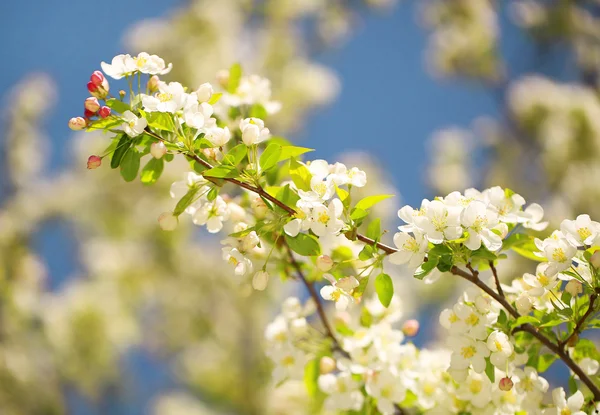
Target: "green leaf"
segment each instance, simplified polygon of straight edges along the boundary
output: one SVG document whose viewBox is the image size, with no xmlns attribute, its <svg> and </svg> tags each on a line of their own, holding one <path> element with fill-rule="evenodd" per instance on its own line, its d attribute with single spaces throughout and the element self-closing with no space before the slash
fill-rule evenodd
<svg viewBox="0 0 600 415">
<path fill-rule="evenodd" d="M 219 190 L 218 187 L 215 187 L 211 188 L 207 195 L 207 199 L 210 201 L 214 201 L 218 195 L 219 194 Z"/>
<path fill-rule="evenodd" d="M 364 261 L 365 261 L 371 258 L 375 255 L 376 250 L 370 245 L 364 245 L 363 249 L 361 251 L 358 256 L 359 260 Z"/>
<path fill-rule="evenodd" d="M 247 154 L 248 148 L 245 144 L 239 144 L 229 150 L 223 159 L 222 164 L 228 164 L 233 166 L 237 166 L 243 161 Z"/>
<path fill-rule="evenodd" d="M 558 326 L 559 325 L 566 322 L 568 320 L 560 319 L 556 319 L 549 321 L 540 325 L 539 327 L 541 328 Z"/>
<path fill-rule="evenodd" d="M 220 99 L 222 97 L 223 93 L 219 92 L 217 93 L 213 93 L 211 97 L 208 102 L 208 104 L 213 105 L 217 103 Z"/>
<path fill-rule="evenodd" d="M 320 246 L 318 240 L 314 237 L 310 235 L 302 233 L 299 233 L 296 237 L 292 237 L 286 234 L 285 239 L 286 242 L 292 250 L 302 256 L 314 256 L 319 255 L 321 251 Z"/>
<path fill-rule="evenodd" d="M 249 114 L 250 117 L 259 118 L 263 120 L 264 120 L 268 117 L 268 113 L 263 105 L 257 103 L 257 104 L 252 105 L 250 109 Z"/>
<path fill-rule="evenodd" d="M 151 112 L 147 114 L 146 118 L 148 122 L 148 126 L 157 129 L 171 132 L 175 131 L 175 125 L 173 121 L 172 115 L 168 113 L 156 112 Z"/>
<path fill-rule="evenodd" d="M 141 182 L 145 184 L 151 184 L 155 183 L 163 172 L 164 164 L 163 158 L 159 159 L 152 157 L 142 170 L 141 175 L 140 173 Z"/>
<path fill-rule="evenodd" d="M 311 152 L 315 150 L 313 149 L 293 146 L 287 145 L 283 145 L 282 147 L 282 151 L 280 156 L 279 161 L 283 161 L 289 159 L 293 157 L 297 157 L 308 152 Z"/>
<path fill-rule="evenodd" d="M 242 68 L 239 63 L 235 63 L 230 67 L 229 74 L 229 78 L 227 88 L 227 92 L 234 94 L 239 86 L 242 76 Z"/>
<path fill-rule="evenodd" d="M 212 168 L 212 169 L 207 170 L 202 174 L 206 177 L 223 178 L 234 178 L 239 176 L 239 172 L 235 166 L 227 165 L 220 165 Z"/>
<path fill-rule="evenodd" d="M 94 121 L 87 127 L 87 131 L 104 130 L 114 128 L 123 124 L 123 120 L 119 117 L 110 115 L 112 116 L 106 117 L 108 118 L 101 119 Z"/>
<path fill-rule="evenodd" d="M 309 361 L 306 365 L 304 371 L 304 381 L 307 392 L 310 397 L 314 397 L 319 391 L 318 383 L 318 379 L 320 375 L 320 358 L 316 358 Z"/>
<path fill-rule="evenodd" d="M 540 322 L 538 319 L 533 316 L 526 315 L 526 316 L 519 316 L 513 324 L 513 327 L 521 326 L 521 325 L 529 323 L 538 325 Z"/>
<path fill-rule="evenodd" d="M 372 195 L 374 196 L 369 196 L 364 198 L 358 202 L 355 206 L 356 210 L 357 209 L 367 210 L 376 204 L 381 202 L 382 201 L 387 199 L 393 197 L 393 195 Z"/>
<path fill-rule="evenodd" d="M 376 241 L 378 241 L 381 236 L 381 219 L 377 218 L 371 222 L 368 226 L 367 229 L 366 236 Z"/>
<path fill-rule="evenodd" d="M 302 190 L 307 191 L 311 190 L 311 180 L 312 176 L 310 172 L 307 167 L 302 164 L 298 162 L 292 157 L 289 164 L 289 170 L 292 180 L 298 189 Z"/>
<path fill-rule="evenodd" d="M 124 155 L 131 146 L 133 141 L 126 135 L 122 134 L 120 139 L 119 139 L 111 159 L 111 168 L 115 169 L 119 166 Z"/>
<path fill-rule="evenodd" d="M 351 213 L 350 218 L 355 221 L 358 221 L 363 219 L 368 216 L 369 212 L 365 210 L 358 208 L 354 208 Z"/>
<path fill-rule="evenodd" d="M 375 282 L 375 289 L 381 304 L 387 308 L 390 304 L 394 293 L 393 283 L 390 276 L 384 273 L 381 273 L 376 277 Z"/>
<path fill-rule="evenodd" d="M 497 259 L 497 256 L 493 253 L 491 252 L 482 244 L 478 250 L 472 251 L 472 257 L 477 258 L 483 259 L 489 261 L 493 261 Z"/>
<path fill-rule="evenodd" d="M 193 202 L 196 195 L 199 189 L 198 187 L 192 187 L 179 201 L 176 206 L 173 212 L 174 215 L 177 216 L 181 215 Z"/>
<path fill-rule="evenodd" d="M 115 98 L 111 98 L 106 101 L 106 105 L 115 111 L 122 114 L 126 111 L 131 110 L 130 106 L 122 101 L 119 100 Z"/>
<path fill-rule="evenodd" d="M 487 376 L 492 383 L 492 384 L 495 383 L 495 368 L 493 364 L 491 362 L 489 357 L 485 358 L 486 363 L 485 372 Z"/>
<path fill-rule="evenodd" d="M 514 246 L 510 249 L 512 250 L 518 254 L 524 257 L 535 261 L 542 262 L 546 261 L 546 259 L 542 257 L 536 255 L 533 253 L 538 251 L 537 246 L 536 248 L 534 244 L 535 249 L 532 249 L 532 247 L 520 247 Z"/>
<path fill-rule="evenodd" d="M 281 202 L 290 207 L 295 208 L 298 200 L 300 200 L 299 196 L 290 188 L 289 184 L 287 184 L 278 191 L 275 196 L 277 200 L 281 201 Z M 280 209 L 277 205 L 276 208 Z"/>
<path fill-rule="evenodd" d="M 435 256 L 431 257 L 428 257 L 428 261 L 425 262 L 418 267 L 413 276 L 418 279 L 421 280 L 429 274 L 432 270 L 436 268 L 439 260 L 439 257 Z"/>
<path fill-rule="evenodd" d="M 340 188 L 336 185 L 335 187 L 337 195 L 345 208 L 348 208 L 350 200 L 349 196 L 349 192 L 345 190 Z"/>
<path fill-rule="evenodd" d="M 134 180 L 137 176 L 140 166 L 140 153 L 136 149 L 132 147 L 124 154 L 120 164 L 120 169 L 121 175 L 125 181 L 130 182 Z"/>
<path fill-rule="evenodd" d="M 537 370 L 540 374 L 541 373 L 545 372 L 554 362 L 557 358 L 557 356 L 553 354 L 541 354 L 537 362 Z"/>
<path fill-rule="evenodd" d="M 276 166 L 280 159 L 282 151 L 282 146 L 278 144 L 269 144 L 265 150 L 262 154 L 259 161 L 261 167 L 264 172 Z"/>
</svg>

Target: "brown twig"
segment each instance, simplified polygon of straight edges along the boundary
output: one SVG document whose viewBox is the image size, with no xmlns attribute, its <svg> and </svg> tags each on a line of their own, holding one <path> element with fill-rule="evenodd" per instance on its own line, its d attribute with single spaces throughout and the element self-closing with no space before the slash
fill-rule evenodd
<svg viewBox="0 0 600 415">
<path fill-rule="evenodd" d="M 565 346 L 568 345 L 572 338 L 580 333 L 585 322 L 588 317 L 594 312 L 594 308 L 595 302 L 598 296 L 597 292 L 590 295 L 589 305 L 587 310 L 583 316 L 577 321 L 573 331 L 564 341 L 559 342 L 559 347 L 561 350 L 565 350 Z"/>
<path fill-rule="evenodd" d="M 502 297 L 505 297 L 497 272 L 497 270 L 494 265 L 494 261 L 489 261 L 489 265 L 494 277 L 498 294 Z"/>
</svg>

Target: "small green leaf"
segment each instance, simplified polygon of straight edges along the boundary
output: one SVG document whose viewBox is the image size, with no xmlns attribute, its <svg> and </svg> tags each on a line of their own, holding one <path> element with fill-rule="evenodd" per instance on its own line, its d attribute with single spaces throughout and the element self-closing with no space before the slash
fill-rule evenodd
<svg viewBox="0 0 600 415">
<path fill-rule="evenodd" d="M 263 105 L 257 103 L 257 104 L 252 105 L 250 109 L 249 114 L 250 117 L 259 118 L 263 120 L 264 120 L 268 117 L 268 113 Z"/>
<path fill-rule="evenodd" d="M 300 200 L 299 196 L 290 188 L 289 183 L 279 190 L 275 196 L 277 200 L 281 201 L 285 205 L 294 209 L 298 200 Z M 277 206 L 276 207 L 277 209 L 281 209 Z"/>
<path fill-rule="evenodd" d="M 206 177 L 223 178 L 234 178 L 239 176 L 239 172 L 235 166 L 225 165 L 220 165 L 212 168 L 212 169 L 207 170 L 202 174 Z"/>
<path fill-rule="evenodd" d="M 122 134 L 120 139 L 119 139 L 111 159 L 111 168 L 115 169 L 119 167 L 123 157 L 132 144 L 132 140 L 126 135 Z"/>
<path fill-rule="evenodd" d="M 288 145 L 284 145 L 283 147 L 282 145 L 282 151 L 280 156 L 279 161 L 283 161 L 289 159 L 293 157 L 297 157 L 308 152 L 310 152 L 314 151 L 314 149 L 292 146 Z"/>
<path fill-rule="evenodd" d="M 364 261 L 365 261 L 373 257 L 376 251 L 375 250 L 372 245 L 364 245 L 363 249 L 361 251 L 358 256 L 359 260 Z"/>
<path fill-rule="evenodd" d="M 207 199 L 210 201 L 214 201 L 218 195 L 219 193 L 219 189 L 216 187 L 212 187 L 214 188 L 211 188 L 207 195 Z"/>
<path fill-rule="evenodd" d="M 157 129 L 165 131 L 173 132 L 175 129 L 175 125 L 171 114 L 167 113 L 159 112 L 151 112 L 147 114 L 146 118 L 148 122 L 148 126 Z"/>
<path fill-rule="evenodd" d="M 472 257 L 476 258 L 480 258 L 489 261 L 493 261 L 497 259 L 497 256 L 493 253 L 488 250 L 484 245 L 481 245 L 479 249 L 476 250 L 471 253 Z"/>
<path fill-rule="evenodd" d="M 376 204 L 381 202 L 382 201 L 387 199 L 393 197 L 393 195 L 372 195 L 374 196 L 369 196 L 364 198 L 357 203 L 355 207 L 357 209 L 367 210 Z"/>
<path fill-rule="evenodd" d="M 217 93 L 213 93 L 211 97 L 208 102 L 208 104 L 213 105 L 217 103 L 220 99 L 222 97 L 223 93 L 219 92 Z"/>
<path fill-rule="evenodd" d="M 174 215 L 177 216 L 181 215 L 193 202 L 196 195 L 199 189 L 198 187 L 192 187 L 179 201 L 176 206 L 173 212 Z"/>
<path fill-rule="evenodd" d="M 311 190 L 311 180 L 312 176 L 310 172 L 307 167 L 300 163 L 295 160 L 295 158 L 290 158 L 289 170 L 292 180 L 298 189 L 302 190 L 307 191 Z"/>
<path fill-rule="evenodd" d="M 549 321 L 540 325 L 539 327 L 541 328 L 550 327 L 554 327 L 566 322 L 566 320 L 560 319 L 556 319 Z"/>
<path fill-rule="evenodd" d="M 151 184 L 155 183 L 163 172 L 164 164 L 163 158 L 159 159 L 152 157 L 145 166 L 142 170 L 141 175 L 140 173 L 141 182 L 145 184 Z"/>
<path fill-rule="evenodd" d="M 262 154 L 259 161 L 261 167 L 264 172 L 276 166 L 280 159 L 282 151 L 282 146 L 278 144 L 269 144 L 265 150 Z"/>
<path fill-rule="evenodd" d="M 124 154 L 120 164 L 120 169 L 121 175 L 125 181 L 130 182 L 134 180 L 137 176 L 140 166 L 140 153 L 136 149 L 132 147 Z"/>
<path fill-rule="evenodd" d="M 558 357 L 556 355 L 552 354 L 541 354 L 537 362 L 537 370 L 540 374 L 541 373 L 545 372 L 554 362 Z"/>
<path fill-rule="evenodd" d="M 393 283 L 390 276 L 384 273 L 381 273 L 376 277 L 375 282 L 375 289 L 381 304 L 387 308 L 390 304 L 394 293 Z"/>
<path fill-rule="evenodd" d="M 119 100 L 115 98 L 111 98 L 106 101 L 106 105 L 115 111 L 122 114 L 126 111 L 131 110 L 130 106 L 122 101 Z"/>
<path fill-rule="evenodd" d="M 119 126 L 123 124 L 123 120 L 119 117 L 110 115 L 112 116 L 106 117 L 108 118 L 101 119 L 94 121 L 87 127 L 87 131 L 104 130 L 114 128 Z"/>
<path fill-rule="evenodd" d="M 376 241 L 378 241 L 381 236 L 381 219 L 377 218 L 371 222 L 368 226 L 367 229 L 366 236 Z"/>
<path fill-rule="evenodd" d="M 365 210 L 358 208 L 354 208 L 351 213 L 350 218 L 355 221 L 358 221 L 363 219 L 368 216 L 369 212 Z"/>
<path fill-rule="evenodd" d="M 435 256 L 427 258 L 429 259 L 418 267 L 413 276 L 418 279 L 421 280 L 429 274 L 432 270 L 436 268 L 438 263 L 439 257 Z"/>
<path fill-rule="evenodd" d="M 340 200 L 345 208 L 348 208 L 350 199 L 349 198 L 349 192 L 345 190 L 340 188 L 336 185 L 335 189 L 338 196 Z"/>
<path fill-rule="evenodd" d="M 229 150 L 223 159 L 221 164 L 228 164 L 233 166 L 237 166 L 243 161 L 247 154 L 248 148 L 245 144 L 239 144 Z"/>
<path fill-rule="evenodd" d="M 517 318 L 513 325 L 513 327 L 521 326 L 521 325 L 529 323 L 538 325 L 540 322 L 538 319 L 533 316 L 525 315 L 526 316 L 521 316 Z"/>
<path fill-rule="evenodd" d="M 495 368 L 493 364 L 491 362 L 489 357 L 485 358 L 486 363 L 485 372 L 492 384 L 495 383 Z"/>
<path fill-rule="evenodd" d="M 242 68 L 239 63 L 235 63 L 230 67 L 229 74 L 229 78 L 227 88 L 227 92 L 234 94 L 236 91 L 240 83 L 242 75 Z"/>
<path fill-rule="evenodd" d="M 300 233 L 296 237 L 292 237 L 286 234 L 285 239 L 286 242 L 292 250 L 300 255 L 305 256 L 314 256 L 319 255 L 321 251 L 320 246 L 318 240 L 314 237 L 308 234 Z"/>
</svg>

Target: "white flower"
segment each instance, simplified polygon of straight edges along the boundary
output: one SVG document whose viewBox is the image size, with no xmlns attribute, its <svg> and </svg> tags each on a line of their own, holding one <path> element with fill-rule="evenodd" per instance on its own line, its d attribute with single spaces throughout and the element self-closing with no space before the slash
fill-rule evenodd
<svg viewBox="0 0 600 415">
<path fill-rule="evenodd" d="M 354 167 L 349 170 L 347 174 L 348 178 L 348 184 L 349 184 L 356 187 L 364 187 L 366 184 L 367 180 L 366 173 L 363 171 L 355 167 Z"/>
<path fill-rule="evenodd" d="M 207 225 L 207 230 L 211 233 L 216 233 L 220 231 L 223 226 L 222 222 L 228 218 L 229 214 L 227 203 L 219 196 L 217 196 L 214 201 L 205 203 L 197 209 L 193 216 L 193 223 L 197 225 Z"/>
<path fill-rule="evenodd" d="M 366 392 L 377 400 L 377 409 L 384 415 L 392 415 L 396 413 L 395 403 L 400 403 L 406 398 L 406 390 L 397 374 L 388 369 L 383 370 L 378 372 L 374 372 L 369 375 L 366 382 L 365 387 Z"/>
<path fill-rule="evenodd" d="M 135 70 L 145 74 L 154 75 L 164 75 L 168 73 L 172 70 L 172 66 L 171 62 L 167 67 L 164 60 L 156 55 L 151 55 L 145 52 L 140 52 L 138 56 L 132 59 L 135 66 Z"/>
<path fill-rule="evenodd" d="M 214 127 L 206 130 L 205 138 L 215 147 L 221 147 L 228 143 L 231 138 L 230 130 L 226 127 L 222 128 L 218 127 Z"/>
<path fill-rule="evenodd" d="M 546 258 L 549 264 L 545 274 L 550 276 L 567 269 L 571 267 L 573 258 L 578 250 L 567 239 L 562 236 L 562 233 L 556 231 L 549 237 L 542 241 L 538 239 L 535 239 L 536 246 L 542 251 L 539 255 Z"/>
<path fill-rule="evenodd" d="M 543 208 L 538 204 L 532 203 L 525 209 L 522 215 L 526 220 L 523 222 L 523 226 L 527 228 L 532 229 L 536 231 L 541 231 L 545 229 L 548 225 L 547 221 L 542 222 L 543 217 L 544 213 Z"/>
<path fill-rule="evenodd" d="M 469 234 L 468 239 L 463 243 L 471 250 L 476 250 L 480 248 L 482 242 L 488 250 L 493 252 L 501 248 L 502 244 L 502 238 L 491 230 L 498 224 L 498 214 L 484 203 L 479 201 L 473 201 L 462 211 L 461 218 L 462 224 Z"/>
<path fill-rule="evenodd" d="M 144 118 L 138 118 L 135 114 L 128 110 L 122 114 L 123 121 L 125 121 L 124 126 L 124 130 L 127 135 L 131 137 L 136 137 L 143 133 L 145 128 L 147 127 L 147 120 Z"/>
<path fill-rule="evenodd" d="M 548 272 L 549 267 L 549 263 L 539 263 L 536 269 L 536 274 L 534 275 L 527 273 L 523 274 L 523 279 L 531 288 L 526 292 L 535 297 L 540 297 L 545 294 L 546 291 L 551 290 L 557 285 L 558 279 L 556 274 L 552 275 Z"/>
<path fill-rule="evenodd" d="M 354 299 L 351 295 L 354 288 L 358 287 L 359 283 L 356 278 L 352 276 L 341 278 L 340 280 L 336 280 L 331 274 L 324 274 L 323 277 L 329 281 L 332 285 L 327 285 L 321 288 L 320 293 L 323 299 L 336 302 L 336 309 L 342 311 L 346 309 L 350 303 L 354 303 Z"/>
<path fill-rule="evenodd" d="M 276 384 L 288 379 L 302 379 L 304 374 L 304 368 L 309 358 L 301 351 L 292 347 L 290 347 L 277 349 L 268 355 L 275 364 L 275 367 L 273 371 L 273 380 Z"/>
<path fill-rule="evenodd" d="M 515 304 L 518 312 L 522 315 L 526 315 L 530 313 L 533 307 L 533 302 L 530 296 L 525 293 L 523 293 L 516 299 Z"/>
<path fill-rule="evenodd" d="M 117 80 L 129 75 L 136 70 L 136 64 L 133 58 L 128 54 L 122 54 L 114 57 L 110 65 L 104 62 L 101 62 L 101 66 L 104 73 L 112 78 Z"/>
<path fill-rule="evenodd" d="M 335 184 L 332 177 L 330 176 L 324 179 L 321 176 L 315 175 L 311 178 L 311 191 L 306 191 L 299 189 L 298 193 L 301 199 L 310 202 L 316 203 L 326 201 L 330 199 L 335 193 Z"/>
<path fill-rule="evenodd" d="M 255 290 L 263 291 L 266 287 L 268 283 L 269 278 L 269 274 L 265 271 L 261 270 L 256 273 L 255 274 L 252 281 L 252 285 Z"/>
<path fill-rule="evenodd" d="M 569 242 L 575 246 L 578 247 L 586 245 L 592 245 L 594 240 L 600 235 L 600 223 L 591 220 L 589 215 L 585 214 L 577 216 L 576 220 L 563 220 L 560 227 L 562 232 Z"/>
<path fill-rule="evenodd" d="M 588 357 L 584 357 L 579 363 L 579 365 L 585 373 L 592 376 L 596 374 L 600 368 L 600 363 L 596 360 Z"/>
<path fill-rule="evenodd" d="M 252 261 L 244 256 L 240 251 L 235 248 L 227 247 L 222 248 L 223 259 L 225 260 L 234 266 L 234 271 L 235 275 L 239 276 L 243 276 L 251 272 L 253 267 Z"/>
<path fill-rule="evenodd" d="M 327 410 L 336 411 L 357 411 L 362 408 L 364 401 L 364 397 L 360 390 L 361 384 L 353 379 L 351 374 L 346 372 L 342 372 L 337 375 L 331 374 L 321 375 L 318 380 L 319 389 L 328 395 L 324 402 L 324 406 Z"/>
<path fill-rule="evenodd" d="M 142 95 L 142 104 L 145 110 L 149 112 L 157 112 L 174 113 L 182 109 L 187 99 L 183 86 L 177 82 L 166 83 L 161 81 L 158 85 L 158 92 L 154 95 Z"/>
<path fill-rule="evenodd" d="M 398 252 L 393 253 L 389 258 L 393 264 L 404 264 L 408 263 L 408 266 L 412 268 L 416 268 L 423 263 L 423 260 L 428 247 L 428 243 L 421 233 L 417 231 L 414 232 L 414 237 L 404 232 L 399 232 L 395 234 L 393 240 L 395 245 L 398 249 Z"/>
<path fill-rule="evenodd" d="M 496 208 L 501 221 L 511 223 L 523 222 L 527 220 L 527 217 L 522 216 L 521 208 L 525 203 L 525 199 L 521 196 L 508 190 L 505 190 L 498 186 L 485 190 L 483 193 L 483 197 L 488 200 L 491 205 Z"/>
<path fill-rule="evenodd" d="M 557 415 L 585 415 L 585 412 L 581 411 L 581 409 L 584 403 L 584 397 L 581 391 L 578 391 L 566 400 L 566 393 L 562 387 L 553 390 L 552 393 L 553 401 L 556 408 L 547 409 L 543 411 L 544 415 L 556 414 Z"/>
<path fill-rule="evenodd" d="M 344 222 L 339 218 L 343 212 L 343 207 L 342 202 L 338 199 L 334 199 L 329 203 L 328 207 L 321 205 L 315 206 L 312 210 L 310 228 L 318 237 L 328 234 L 337 234 L 344 227 Z"/>
<path fill-rule="evenodd" d="M 507 360 L 512 354 L 514 350 L 509 338 L 505 333 L 498 331 L 493 331 L 487 339 L 487 348 L 491 351 L 490 360 L 493 365 L 502 370 L 506 369 Z"/>
<path fill-rule="evenodd" d="M 455 209 L 449 209 L 442 201 L 434 200 L 428 204 L 424 215 L 414 217 L 414 223 L 426 236 L 429 241 L 435 244 L 439 244 L 446 240 L 452 240 L 457 239 L 461 236 L 463 231 L 460 225 L 459 211 Z"/>
<path fill-rule="evenodd" d="M 476 373 L 482 373 L 485 369 L 486 365 L 485 358 L 489 356 L 490 352 L 485 343 L 480 341 L 475 340 L 467 336 L 451 336 L 448 340 L 448 344 L 453 352 L 451 358 L 451 363 L 450 365 L 452 369 L 463 370 L 468 369 L 470 365 Z"/>
<path fill-rule="evenodd" d="M 209 83 L 204 83 L 199 86 L 199 87 L 195 92 L 196 97 L 199 102 L 205 102 L 209 101 L 214 92 L 212 85 Z"/>
<path fill-rule="evenodd" d="M 185 124 L 192 128 L 201 129 L 204 127 L 208 128 L 212 127 L 216 124 L 216 120 L 211 117 L 213 113 L 213 107 L 206 102 L 200 103 L 195 98 L 188 100 L 184 107 L 183 113 L 183 117 Z"/>
<path fill-rule="evenodd" d="M 270 133 L 269 129 L 264 127 L 264 121 L 258 118 L 247 118 L 240 121 L 240 129 L 242 133 L 242 141 L 248 146 L 260 143 L 264 141 L 270 137 Z"/>
<path fill-rule="evenodd" d="M 469 402 L 477 408 L 482 408 L 491 402 L 492 394 L 492 386 L 490 381 L 485 374 L 480 374 L 471 372 L 465 381 L 461 383 L 457 392 L 457 397 L 462 400 Z"/>
</svg>

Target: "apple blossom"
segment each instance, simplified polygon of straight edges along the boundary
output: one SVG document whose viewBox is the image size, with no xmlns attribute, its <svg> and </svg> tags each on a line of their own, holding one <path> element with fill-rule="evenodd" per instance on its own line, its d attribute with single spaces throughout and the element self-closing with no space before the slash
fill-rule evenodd
<svg viewBox="0 0 600 415">
<path fill-rule="evenodd" d="M 156 159 L 160 159 L 167 153 L 167 149 L 165 145 L 162 141 L 158 141 L 151 144 L 150 150 L 150 154 Z"/>
<path fill-rule="evenodd" d="M 144 118 L 138 118 L 135 114 L 128 110 L 121 115 L 124 121 L 124 130 L 127 135 L 131 137 L 136 137 L 142 134 L 147 126 L 147 120 Z"/>
</svg>

